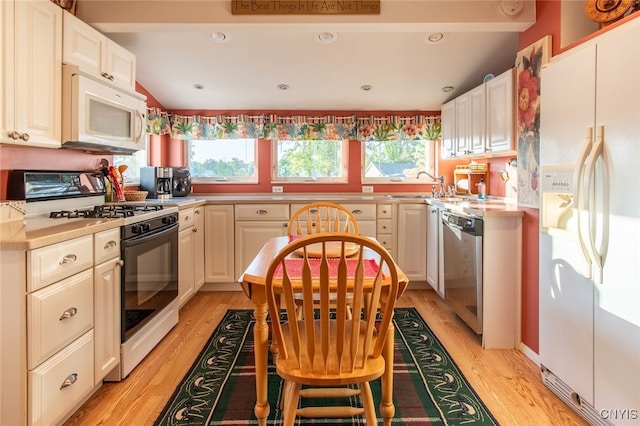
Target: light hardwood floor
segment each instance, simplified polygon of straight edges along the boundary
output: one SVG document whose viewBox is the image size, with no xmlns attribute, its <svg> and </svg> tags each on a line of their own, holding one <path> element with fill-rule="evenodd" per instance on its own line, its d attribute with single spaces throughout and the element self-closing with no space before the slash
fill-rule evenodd
<svg viewBox="0 0 640 426">
<path fill-rule="evenodd" d="M 587 425 L 584 421 L 542 384 L 538 367 L 518 350 L 482 350 L 478 339 L 447 307 L 435 292 L 428 290 L 408 290 L 398 302 L 398 307 L 415 307 L 451 355 L 473 387 L 501 425 Z M 106 383 L 67 421 L 67 425 L 97 425 L 102 424 L 151 425 L 227 310 L 234 309 L 252 308 L 251 302 L 240 292 L 200 292 L 180 310 L 180 322 L 124 381 L 116 383 Z"/>
</svg>

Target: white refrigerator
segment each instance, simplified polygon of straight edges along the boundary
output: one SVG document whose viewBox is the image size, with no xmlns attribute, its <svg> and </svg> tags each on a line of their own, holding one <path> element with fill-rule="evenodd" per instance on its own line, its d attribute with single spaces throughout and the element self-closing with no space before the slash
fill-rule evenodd
<svg viewBox="0 0 640 426">
<path fill-rule="evenodd" d="M 592 424 L 640 425 L 640 18 L 636 18 L 554 59 L 541 73 L 541 121 L 540 153 L 541 177 L 539 291 L 539 359 L 545 384 Z"/>
</svg>

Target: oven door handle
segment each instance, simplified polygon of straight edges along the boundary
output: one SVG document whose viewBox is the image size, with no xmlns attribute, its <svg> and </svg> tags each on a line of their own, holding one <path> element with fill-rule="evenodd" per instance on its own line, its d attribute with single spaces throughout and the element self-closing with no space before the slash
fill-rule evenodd
<svg viewBox="0 0 640 426">
<path fill-rule="evenodd" d="M 168 234 L 172 232 L 177 231 L 179 224 L 175 223 L 171 225 L 156 232 L 145 234 L 138 237 L 134 237 L 123 241 L 123 246 L 131 247 L 145 243 L 152 239 Z"/>
</svg>

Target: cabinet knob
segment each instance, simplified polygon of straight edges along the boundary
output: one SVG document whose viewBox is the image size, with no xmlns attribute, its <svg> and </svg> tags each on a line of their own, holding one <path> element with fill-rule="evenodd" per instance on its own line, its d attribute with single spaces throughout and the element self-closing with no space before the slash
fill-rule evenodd
<svg viewBox="0 0 640 426">
<path fill-rule="evenodd" d="M 78 375 L 77 373 L 72 373 L 64 380 L 60 387 L 60 390 L 67 387 L 72 385 L 77 381 Z"/>
<path fill-rule="evenodd" d="M 195 209 L 195 214 L 200 214 L 200 209 Z"/>
<path fill-rule="evenodd" d="M 14 140 L 17 140 L 20 136 L 20 134 L 16 131 L 12 131 L 8 132 L 8 137 Z"/>
<path fill-rule="evenodd" d="M 198 232 L 196 227 L 193 227 L 192 232 L 196 233 L 197 232 Z"/>
<path fill-rule="evenodd" d="M 22 133 L 19 138 L 22 140 L 26 142 L 27 141 L 31 138 L 30 137 L 28 133 Z"/>
<path fill-rule="evenodd" d="M 77 256 L 74 254 L 69 254 L 65 256 L 59 261 L 60 266 L 61 265 L 74 262 L 77 260 Z"/>
<path fill-rule="evenodd" d="M 120 260 L 117 262 L 117 266 L 121 266 L 120 267 L 124 266 L 124 260 Z"/>
<path fill-rule="evenodd" d="M 74 307 L 72 307 L 67 309 L 66 309 L 60 317 L 59 320 L 61 321 L 65 319 L 69 318 L 76 315 L 78 311 L 78 309 Z"/>
</svg>

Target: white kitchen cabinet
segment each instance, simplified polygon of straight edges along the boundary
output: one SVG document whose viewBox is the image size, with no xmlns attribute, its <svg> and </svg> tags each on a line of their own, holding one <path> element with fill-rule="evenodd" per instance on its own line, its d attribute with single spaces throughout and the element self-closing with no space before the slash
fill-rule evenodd
<svg viewBox="0 0 640 426">
<path fill-rule="evenodd" d="M 427 208 L 427 213 L 426 217 L 427 225 L 426 258 L 426 281 L 440 296 L 444 298 L 444 283 L 440 281 L 439 274 L 439 254 L 440 224 L 441 220 L 440 213 L 440 209 L 436 206 L 430 204 Z"/>
<path fill-rule="evenodd" d="M 234 205 L 209 205 L 204 208 L 205 223 L 204 234 L 206 234 L 205 243 L 205 283 L 227 283 L 235 281 L 234 266 Z"/>
<path fill-rule="evenodd" d="M 455 155 L 456 133 L 456 102 L 455 99 L 442 105 L 441 110 L 441 150 L 440 155 L 442 159 L 447 159 L 451 158 Z"/>
<path fill-rule="evenodd" d="M 195 236 L 193 231 L 194 223 L 194 207 L 179 211 L 179 221 L 178 250 L 178 293 L 179 307 L 182 307 L 195 293 Z"/>
<path fill-rule="evenodd" d="M 376 213 L 377 217 L 376 223 L 377 227 L 376 234 L 376 239 L 392 256 L 395 252 L 394 247 L 395 236 L 396 236 L 394 223 L 393 206 L 392 204 L 378 204 Z"/>
<path fill-rule="evenodd" d="M 10 0 L 0 2 L 0 20 L 2 24 L 2 56 L 0 66 L 0 143 L 42 147 L 57 148 L 61 146 L 61 120 L 62 9 L 48 0 Z"/>
<path fill-rule="evenodd" d="M 120 229 L 115 229 L 96 233 L 94 237 L 94 253 L 95 257 L 94 282 L 94 384 L 98 384 L 105 378 L 107 374 L 120 364 L 120 342 L 121 338 L 120 331 L 121 321 L 120 317 L 121 307 L 121 272 L 122 262 L 120 258 Z"/>
<path fill-rule="evenodd" d="M 93 330 L 91 330 L 53 356 L 35 369 L 28 372 L 28 397 L 29 403 L 28 424 L 45 426 L 61 423 L 69 415 L 69 411 L 83 400 L 93 390 L 93 365 L 94 353 Z"/>
<path fill-rule="evenodd" d="M 454 99 L 442 105 L 441 110 L 441 142 L 440 155 L 442 159 L 447 159 L 451 158 L 455 155 L 456 133 L 456 103 Z"/>
<path fill-rule="evenodd" d="M 273 237 L 287 235 L 287 227 L 290 215 L 288 204 L 241 204 L 235 206 L 235 279 L 239 278 L 266 242 Z"/>
<path fill-rule="evenodd" d="M 515 121 L 515 103 L 514 68 L 509 70 L 442 105 L 441 111 L 442 133 L 442 140 L 441 159 L 452 158 L 500 155 L 516 152 Z"/>
<path fill-rule="evenodd" d="M 358 223 L 359 230 L 361 235 L 369 236 L 375 238 L 377 233 L 376 214 L 376 204 L 356 203 L 339 203 L 344 207 L 351 211 Z"/>
<path fill-rule="evenodd" d="M 397 216 L 397 233 L 398 237 L 397 246 L 397 254 L 396 259 L 399 266 L 410 280 L 422 281 L 426 281 L 427 255 L 427 204 L 399 204 Z"/>
<path fill-rule="evenodd" d="M 196 293 L 205 283 L 205 221 L 204 206 L 199 206 L 194 208 L 194 224 L 193 228 L 194 238 L 194 284 Z"/>
<path fill-rule="evenodd" d="M 78 65 L 81 70 L 100 78 L 126 88 L 135 90 L 135 82 L 136 60 L 135 55 L 109 39 L 97 30 L 71 14 L 65 11 L 64 15 L 63 36 L 63 63 Z"/>
<path fill-rule="evenodd" d="M 486 93 L 486 138 L 484 151 L 491 154 L 515 152 L 517 150 L 515 130 L 516 129 L 515 116 L 515 85 L 514 81 L 515 69 L 510 69 L 485 83 Z"/>
<path fill-rule="evenodd" d="M 470 106 L 470 98 L 469 93 L 466 93 L 455 99 L 456 117 L 455 121 L 456 131 L 456 136 L 454 140 L 454 156 L 459 157 L 467 155 L 472 152 L 470 151 L 471 141 L 471 128 L 470 123 L 471 119 Z"/>
<path fill-rule="evenodd" d="M 482 85 L 468 92 L 468 112 L 469 116 L 468 121 L 469 132 L 467 150 L 464 154 L 484 154 L 485 150 L 485 143 L 487 139 L 486 130 L 486 112 L 487 108 L 486 103 L 485 89 Z"/>
</svg>

